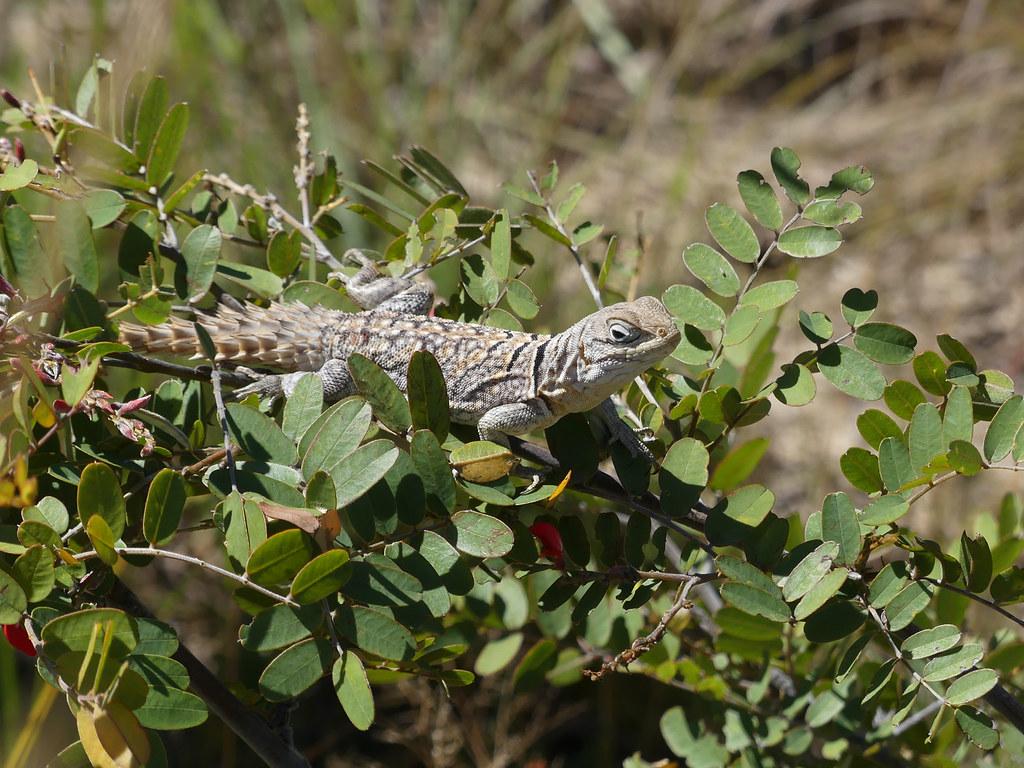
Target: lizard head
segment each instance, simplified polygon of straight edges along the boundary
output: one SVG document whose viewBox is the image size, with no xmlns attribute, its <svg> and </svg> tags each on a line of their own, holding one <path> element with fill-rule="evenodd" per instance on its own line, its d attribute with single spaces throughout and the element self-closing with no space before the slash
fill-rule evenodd
<svg viewBox="0 0 1024 768">
<path fill-rule="evenodd" d="M 673 319 L 660 300 L 653 297 L 642 297 L 630 302 L 622 302 L 600 310 L 581 321 L 584 326 L 580 335 L 580 368 L 578 374 L 581 382 L 615 382 L 617 388 L 671 353 L 679 342 L 680 333 Z"/>
</svg>

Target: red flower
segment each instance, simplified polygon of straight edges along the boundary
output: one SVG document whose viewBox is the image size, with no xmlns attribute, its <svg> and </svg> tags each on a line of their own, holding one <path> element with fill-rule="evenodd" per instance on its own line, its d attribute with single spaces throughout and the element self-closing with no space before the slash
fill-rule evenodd
<svg viewBox="0 0 1024 768">
<path fill-rule="evenodd" d="M 10 624 L 8 625 L 3 625 L 3 632 L 8 642 L 12 647 L 30 657 L 35 657 L 37 653 L 29 637 L 27 632 L 22 624 Z"/>
<path fill-rule="evenodd" d="M 564 550 L 562 540 L 559 532 L 553 524 L 543 521 L 539 521 L 530 526 L 531 533 L 537 538 L 541 545 L 540 555 L 549 559 L 560 568 L 564 562 Z"/>
</svg>

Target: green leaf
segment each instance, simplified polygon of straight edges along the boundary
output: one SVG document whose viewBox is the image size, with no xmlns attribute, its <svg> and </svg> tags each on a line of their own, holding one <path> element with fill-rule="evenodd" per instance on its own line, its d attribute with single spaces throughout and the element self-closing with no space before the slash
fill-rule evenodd
<svg viewBox="0 0 1024 768">
<path fill-rule="evenodd" d="M 932 403 L 924 403 L 917 406 L 911 419 L 908 435 L 908 443 L 911 465 L 919 474 L 934 458 L 945 451 L 942 434 L 942 421 L 938 410 Z"/>
<path fill-rule="evenodd" d="M 835 561 L 845 565 L 853 565 L 859 556 L 862 542 L 858 520 L 852 503 L 844 492 L 828 494 L 824 501 L 822 511 L 822 535 L 824 540 L 837 542 L 841 547 Z"/>
<path fill-rule="evenodd" d="M 525 319 L 532 319 L 538 314 L 540 306 L 537 298 L 531 288 L 520 280 L 514 279 L 508 283 L 508 290 L 506 294 L 506 300 L 511 310 L 519 317 Z"/>
<path fill-rule="evenodd" d="M 269 651 L 284 648 L 309 636 L 323 624 L 324 614 L 320 606 L 314 605 L 297 608 L 282 604 L 278 604 L 265 609 L 255 616 L 250 624 L 242 626 L 239 633 L 239 640 L 243 648 L 252 651 Z"/>
<path fill-rule="evenodd" d="M 697 502 L 708 481 L 709 454 L 705 446 L 699 441 L 692 438 L 683 438 L 671 446 L 663 461 L 659 475 L 662 494 L 662 507 L 668 515 L 681 516 Z"/>
<path fill-rule="evenodd" d="M 947 457 L 951 468 L 959 474 L 966 476 L 972 476 L 978 474 L 982 469 L 984 465 L 981 454 L 972 443 L 961 440 L 954 440 L 949 446 Z"/>
<path fill-rule="evenodd" d="M 450 421 L 448 394 L 441 367 L 434 356 L 426 350 L 417 350 L 410 357 L 407 380 L 407 388 L 412 426 L 416 429 L 429 429 L 436 437 L 439 442 L 443 442 L 449 433 Z"/>
<path fill-rule="evenodd" d="M 865 194 L 873 188 L 874 180 L 870 172 L 863 166 L 849 166 L 833 174 L 828 185 L 817 189 L 815 194 L 817 198 L 832 199 L 837 198 L 847 191 L 853 191 L 861 195 Z"/>
<path fill-rule="evenodd" d="M 934 657 L 927 662 L 921 674 L 926 682 L 940 682 L 954 677 L 974 667 L 983 658 L 983 650 L 981 645 L 977 643 L 967 643 L 961 647 L 941 655 Z"/>
<path fill-rule="evenodd" d="M 955 718 L 958 725 L 970 741 L 976 746 L 984 750 L 993 750 L 999 743 L 999 735 L 990 717 L 976 708 L 968 706 L 963 706 L 956 709 Z"/>
<path fill-rule="evenodd" d="M 869 601 L 871 606 L 875 608 L 883 608 L 906 586 L 910 583 L 906 575 L 908 566 L 904 561 L 885 565 L 871 583 L 869 590 Z"/>
<path fill-rule="evenodd" d="M 224 544 L 228 556 L 241 567 L 246 563 L 253 551 L 267 540 L 266 518 L 256 502 L 244 500 L 237 491 L 231 491 L 222 502 L 221 510 L 224 521 L 223 525 L 225 532 Z"/>
<path fill-rule="evenodd" d="M 277 656 L 264 670 L 259 679 L 259 689 L 264 698 L 272 702 L 293 699 L 316 683 L 330 667 L 334 654 L 332 646 L 326 639 L 310 638 L 290 647 Z"/>
<path fill-rule="evenodd" d="M 124 197 L 116 191 L 107 189 L 93 189 L 85 193 L 79 200 L 91 222 L 92 229 L 103 228 L 117 220 L 126 207 L 126 203 Z"/>
<path fill-rule="evenodd" d="M 734 269 L 727 259 L 715 249 L 703 243 L 694 243 L 687 247 L 683 254 L 684 263 L 688 270 L 711 290 L 722 297 L 733 297 L 739 292 L 741 285 L 739 278 Z"/>
<path fill-rule="evenodd" d="M 802 332 L 808 339 L 817 345 L 825 344 L 832 338 L 834 331 L 833 325 L 828 316 L 820 312 L 814 312 L 808 313 L 802 310 L 799 312 L 799 324 Z"/>
<path fill-rule="evenodd" d="M 287 277 L 293 273 L 300 263 L 302 255 L 302 246 L 303 238 L 299 231 L 287 232 L 282 230 L 275 233 L 268 244 L 267 249 L 267 265 L 271 272 L 280 277 Z"/>
<path fill-rule="evenodd" d="M 909 504 L 901 495 L 885 495 L 876 499 L 867 507 L 863 511 L 860 518 L 862 524 L 874 526 L 887 525 L 896 521 L 909 511 Z"/>
<path fill-rule="evenodd" d="M 868 409 L 858 416 L 856 422 L 859 433 L 872 448 L 877 450 L 882 440 L 888 437 L 892 437 L 903 440 L 903 431 L 895 421 L 885 413 L 877 409 Z M 896 385 L 901 382 L 892 382 Z"/>
<path fill-rule="evenodd" d="M 758 307 L 752 306 L 737 306 L 727 318 L 722 343 L 726 347 L 731 347 L 742 343 L 749 338 L 763 317 Z"/>
<path fill-rule="evenodd" d="M 841 202 L 834 200 L 818 200 L 807 206 L 803 213 L 803 218 L 818 224 L 830 227 L 836 227 L 858 221 L 862 216 L 862 209 L 856 202 Z"/>
<path fill-rule="evenodd" d="M 889 629 L 893 632 L 899 631 L 911 624 L 916 616 L 928 606 L 931 596 L 927 586 L 920 582 L 911 582 L 892 598 L 884 608 L 889 624 Z"/>
<path fill-rule="evenodd" d="M 846 568 L 838 568 L 829 572 L 808 591 L 794 608 L 794 616 L 798 621 L 805 620 L 827 603 L 840 589 L 847 579 L 849 572 Z"/>
<path fill-rule="evenodd" d="M 389 616 L 379 610 L 359 605 L 344 605 L 338 610 L 336 625 L 342 636 L 361 650 L 382 658 L 399 661 L 411 658 L 416 648 L 416 641 L 406 628 Z"/>
<path fill-rule="evenodd" d="M 117 543 L 111 531 L 111 527 L 100 515 L 93 515 L 85 526 L 85 533 L 88 537 L 96 554 L 103 563 L 112 567 L 118 562 L 118 554 L 114 548 Z"/>
<path fill-rule="evenodd" d="M 26 508 L 22 514 L 24 521 L 33 520 L 45 523 L 58 534 L 62 534 L 69 528 L 69 516 L 66 508 L 60 500 L 52 496 L 46 496 L 38 501 L 34 506 Z"/>
<path fill-rule="evenodd" d="M 254 408 L 240 403 L 227 403 L 226 408 L 227 425 L 232 435 L 247 455 L 259 461 L 268 461 L 289 466 L 297 462 L 297 455 L 295 445 L 274 421 Z"/>
<path fill-rule="evenodd" d="M 99 286 L 99 265 L 97 252 L 92 233 L 92 226 L 83 206 L 78 201 L 68 200 L 56 206 L 56 231 L 60 254 L 65 266 L 79 284 L 88 291 L 95 294 Z"/>
<path fill-rule="evenodd" d="M 863 291 L 857 288 L 851 288 L 845 292 L 841 300 L 842 313 L 847 322 L 851 327 L 856 328 L 869 320 L 877 307 L 878 301 L 878 293 L 873 290 Z"/>
<path fill-rule="evenodd" d="M 455 546 L 459 551 L 471 556 L 483 558 L 501 557 L 511 551 L 514 543 L 513 531 L 504 523 L 496 518 L 470 510 L 463 510 L 452 516 L 451 520 L 455 528 L 456 535 Z"/>
<path fill-rule="evenodd" d="M 302 473 L 304 478 L 308 480 L 319 470 L 330 474 L 339 463 L 352 453 L 359 445 L 369 429 L 372 417 L 370 405 L 357 398 L 349 398 L 328 409 L 304 432 L 299 447 L 302 454 Z"/>
<path fill-rule="evenodd" d="M 750 225 L 736 210 L 725 204 L 715 203 L 705 211 L 705 220 L 712 237 L 728 254 L 737 260 L 746 263 L 755 263 L 760 255 L 760 245 L 757 237 Z"/>
<path fill-rule="evenodd" d="M 927 402 L 919 388 L 910 382 L 902 380 L 895 380 L 886 386 L 884 393 L 885 403 L 896 416 L 908 421 L 912 418 L 914 411 L 919 404 Z"/>
<path fill-rule="evenodd" d="M 1013 566 L 995 576 L 990 586 L 990 594 L 997 603 L 1006 604 L 1019 603 L 1024 597 L 1024 569 L 1018 566 Z"/>
<path fill-rule="evenodd" d="M 893 365 L 909 362 L 913 357 L 917 339 L 912 333 L 901 327 L 886 323 L 863 323 L 857 328 L 854 340 L 855 346 L 862 352 L 876 362 Z"/>
<path fill-rule="evenodd" d="M 946 690 L 946 700 L 950 706 L 961 706 L 981 697 L 994 688 L 998 681 L 998 676 L 994 670 L 988 669 L 976 669 L 955 680 Z"/>
<path fill-rule="evenodd" d="M 184 296 L 188 302 L 193 303 L 201 299 L 211 287 L 220 255 L 222 240 L 221 232 L 215 227 L 205 224 L 197 227 L 188 234 L 182 244 L 181 249 L 185 270 L 185 289 Z"/>
<path fill-rule="evenodd" d="M 36 603 L 46 598 L 54 588 L 55 582 L 54 554 L 47 548 L 39 544 L 30 546 L 15 560 L 11 569 L 11 574 L 22 588 L 29 603 Z"/>
<path fill-rule="evenodd" d="M 293 442 L 297 441 L 312 425 L 322 413 L 324 398 L 322 379 L 311 373 L 299 378 L 292 392 L 287 398 L 283 411 L 281 430 Z"/>
<path fill-rule="evenodd" d="M 147 496 L 143 518 L 143 535 L 152 546 L 161 546 L 169 542 L 174 536 L 180 522 L 186 499 L 186 490 L 184 482 L 180 474 L 168 467 L 159 471 L 151 483 Z"/>
<path fill-rule="evenodd" d="M 291 582 L 296 575 L 316 554 L 316 547 L 311 537 L 299 529 L 287 529 L 268 538 L 253 551 L 246 564 L 246 573 L 253 582 L 268 587 Z"/>
<path fill-rule="evenodd" d="M 972 539 L 965 532 L 961 535 L 959 559 L 966 582 L 966 587 L 969 591 L 980 594 L 986 591 L 992 578 L 992 555 L 986 539 L 980 535 Z"/>
<path fill-rule="evenodd" d="M 163 118 L 152 144 L 146 165 L 146 182 L 158 188 L 162 187 L 173 171 L 189 123 L 189 109 L 187 104 L 181 103 L 174 105 Z"/>
<path fill-rule="evenodd" d="M 497 212 L 497 221 L 491 234 L 490 242 L 491 262 L 496 274 L 500 280 L 507 281 L 510 276 L 511 262 L 511 227 L 509 215 L 507 210 L 503 209 Z"/>
<path fill-rule="evenodd" d="M 790 619 L 790 610 L 782 598 L 748 584 L 729 581 L 721 587 L 721 596 L 726 602 L 747 613 L 764 617 L 773 621 L 784 622 Z"/>
<path fill-rule="evenodd" d="M 831 253 L 838 249 L 842 243 L 842 235 L 836 228 L 820 226 L 806 226 L 787 230 L 780 235 L 777 243 L 777 249 L 783 253 L 798 258 L 818 258 Z"/>
<path fill-rule="evenodd" d="M 372 406 L 374 415 L 386 426 L 394 432 L 404 434 L 412 425 L 409 405 L 398 386 L 378 364 L 361 354 L 353 353 L 348 360 L 348 367 L 362 395 Z"/>
<path fill-rule="evenodd" d="M 783 598 L 788 602 L 792 602 L 801 598 L 831 570 L 833 562 L 839 553 L 839 544 L 834 541 L 825 541 L 804 557 L 792 570 L 786 578 L 785 584 L 782 589 Z"/>
<path fill-rule="evenodd" d="M 784 305 L 793 299 L 797 294 L 799 290 L 797 283 L 791 280 L 781 280 L 768 282 L 753 288 L 739 298 L 739 304 L 747 306 L 755 306 L 763 313 L 767 313 Z"/>
<path fill-rule="evenodd" d="M 451 466 L 458 471 L 461 476 L 469 481 L 483 483 L 492 482 L 508 475 L 515 464 L 514 459 L 508 448 L 489 441 L 473 441 L 459 446 L 452 451 L 450 457 Z"/>
<path fill-rule="evenodd" d="M 970 391 L 967 387 L 955 386 L 948 395 L 942 418 L 942 432 L 943 440 L 947 448 L 955 441 L 963 441 L 970 443 L 973 437 L 973 406 Z"/>
<path fill-rule="evenodd" d="M 782 374 L 775 380 L 776 388 L 773 393 L 780 402 L 795 407 L 806 405 L 812 401 L 816 393 L 816 386 L 813 376 L 807 367 L 801 364 L 782 364 Z"/>
<path fill-rule="evenodd" d="M 20 189 L 25 187 L 34 180 L 38 174 L 38 165 L 35 160 L 30 159 L 26 159 L 17 166 L 12 162 L 8 164 L 5 170 L 0 176 L 0 192 L 6 192 Z"/>
<path fill-rule="evenodd" d="M 725 323 L 725 314 L 721 308 L 694 287 L 685 285 L 672 285 L 664 293 L 662 299 L 669 312 L 679 321 L 703 330 L 719 330 Z"/>
<path fill-rule="evenodd" d="M 950 362 L 962 362 L 967 364 L 972 370 L 977 371 L 978 366 L 975 358 L 963 343 L 948 334 L 942 334 L 937 337 L 937 342 L 940 349 Z"/>
<path fill-rule="evenodd" d="M 487 643 L 481 650 L 474 665 L 474 671 L 481 676 L 489 676 L 502 670 L 512 661 L 522 647 L 523 637 L 522 632 L 515 632 Z"/>
<path fill-rule="evenodd" d="M 88 362 L 81 365 L 77 370 L 73 370 L 70 365 L 65 366 L 62 372 L 61 387 L 64 400 L 71 406 L 77 405 L 92 388 L 100 363 L 100 357 L 96 356 Z"/>
<path fill-rule="evenodd" d="M 125 501 L 120 485 L 112 470 L 105 464 L 93 462 L 82 471 L 77 493 L 77 501 L 81 522 L 87 526 L 90 518 L 98 515 L 104 519 L 111 531 L 114 540 L 121 538 L 126 522 Z"/>
<path fill-rule="evenodd" d="M 911 463 L 909 451 L 905 443 L 896 438 L 886 437 L 879 446 L 879 470 L 885 488 L 891 492 L 898 491 L 905 484 L 915 479 L 917 475 Z"/>
<path fill-rule="evenodd" d="M 524 654 L 512 674 L 515 692 L 519 692 L 535 688 L 542 683 L 547 672 L 554 668 L 557 660 L 556 655 L 558 647 L 554 640 L 548 639 L 540 639 Z"/>
<path fill-rule="evenodd" d="M 900 647 L 903 654 L 912 659 L 925 659 L 950 650 L 958 644 L 962 635 L 959 628 L 951 624 L 945 624 L 916 632 L 901 643 Z"/>
<path fill-rule="evenodd" d="M 346 650 L 343 656 L 338 658 L 334 663 L 332 676 L 336 695 L 346 715 L 354 727 L 362 732 L 368 730 L 375 718 L 374 700 L 362 662 L 353 651 Z"/>
<path fill-rule="evenodd" d="M 47 290 L 47 277 L 51 270 L 39 239 L 38 231 L 28 212 L 21 205 L 5 205 L 2 211 L 2 229 L 0 233 L 3 237 L 1 245 L 6 249 L 6 254 L 13 263 L 14 271 L 20 282 L 19 286 L 28 296 L 33 298 Z"/>
<path fill-rule="evenodd" d="M 141 158 L 149 157 L 151 147 L 165 113 L 169 99 L 167 86 L 163 77 L 154 77 L 147 85 L 140 102 L 133 130 L 136 154 Z"/>
<path fill-rule="evenodd" d="M 108 654 L 111 659 L 123 659 L 135 648 L 138 641 L 138 634 L 134 619 L 119 609 L 107 608 L 93 608 L 66 614 L 56 617 L 44 625 L 41 634 L 45 654 L 52 659 L 58 659 L 67 652 L 86 652 L 92 640 L 95 626 L 100 625 L 110 637 Z"/>
<path fill-rule="evenodd" d="M 423 483 L 428 505 L 437 514 L 449 514 L 454 510 L 456 502 L 456 488 L 447 459 L 435 435 L 427 430 L 418 430 L 413 436 L 411 443 L 411 454 L 412 460 Z"/>
<path fill-rule="evenodd" d="M 771 167 L 778 182 L 792 202 L 798 206 L 803 206 L 812 200 L 809 185 L 799 176 L 798 171 L 801 165 L 800 159 L 792 149 L 781 147 L 774 147 L 771 153 Z"/>
<path fill-rule="evenodd" d="M 360 447 L 346 457 L 339 463 L 335 465 L 330 474 L 337 493 L 337 507 L 343 507 L 360 498 L 383 478 L 397 462 L 400 452 L 390 441 L 381 439 L 372 441 Z"/>
<path fill-rule="evenodd" d="M 339 591 L 350 576 L 350 570 L 346 567 L 349 561 L 348 552 L 340 549 L 332 549 L 317 556 L 300 569 L 292 582 L 291 595 L 296 602 L 303 604 L 314 603 Z"/>
<path fill-rule="evenodd" d="M 930 350 L 917 355 L 913 360 L 913 369 L 916 377 L 922 388 L 931 394 L 942 397 L 950 391 L 951 386 L 946 380 L 946 366 L 938 354 Z"/>
<path fill-rule="evenodd" d="M 827 643 L 836 641 L 855 633 L 863 624 L 866 616 L 847 600 L 833 600 L 807 618 L 804 628 L 804 633 L 808 640 L 814 643 Z"/>
<path fill-rule="evenodd" d="M 711 477 L 710 484 L 711 489 L 727 492 L 739 486 L 756 468 L 767 449 L 770 442 L 767 438 L 757 438 L 735 448 L 722 459 L 715 469 Z"/>
<path fill-rule="evenodd" d="M 819 369 L 826 379 L 841 391 L 853 397 L 869 401 L 880 400 L 885 390 L 886 382 L 884 377 L 875 365 L 863 354 L 849 347 L 831 344 L 821 350 L 818 361 Z"/>
<path fill-rule="evenodd" d="M 25 592 L 15 579 L 4 570 L 0 568 L 0 625 L 18 624 L 22 619 L 22 615 L 27 609 L 28 600 Z"/>
<path fill-rule="evenodd" d="M 992 420 L 990 424 L 984 440 L 983 453 L 987 461 L 991 462 L 1000 460 L 1006 457 L 1013 448 L 1017 436 L 1024 424 L 1024 395 L 1015 395 L 1001 405 Z"/>
<path fill-rule="evenodd" d="M 737 178 L 739 192 L 745 206 L 758 223 L 770 230 L 779 230 L 783 222 L 782 211 L 777 197 L 774 190 L 759 172 L 751 169 L 740 173 Z"/>
<path fill-rule="evenodd" d="M 217 263 L 216 271 L 218 275 L 253 293 L 265 298 L 273 298 L 280 295 L 284 287 L 282 279 L 271 272 L 254 266 L 237 262 L 226 262 L 222 260 Z"/>
<path fill-rule="evenodd" d="M 840 468 L 844 476 L 855 488 L 869 494 L 882 490 L 883 486 L 879 470 L 877 457 L 869 451 L 858 447 L 851 447 L 840 458 Z"/>
<path fill-rule="evenodd" d="M 205 702 L 198 696 L 171 686 L 150 684 L 144 704 L 133 711 L 142 726 L 149 729 L 162 730 L 181 730 L 195 727 L 205 722 L 209 713 Z"/>
</svg>

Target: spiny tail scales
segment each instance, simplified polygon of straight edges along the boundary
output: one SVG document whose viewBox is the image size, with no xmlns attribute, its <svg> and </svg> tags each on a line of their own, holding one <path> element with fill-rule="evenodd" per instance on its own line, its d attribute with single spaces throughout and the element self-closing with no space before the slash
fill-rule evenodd
<svg viewBox="0 0 1024 768">
<path fill-rule="evenodd" d="M 240 364 L 260 364 L 298 371 L 314 371 L 319 369 L 329 356 L 329 350 L 319 343 L 330 345 L 331 311 L 296 303 L 272 303 L 267 309 L 249 305 L 241 312 L 224 306 L 219 307 L 216 315 L 201 314 L 197 320 L 209 334 L 216 348 L 218 361 Z M 165 323 L 153 327 L 124 323 L 120 325 L 120 340 L 134 349 L 154 353 L 198 358 L 204 356 L 192 322 L 172 315 Z"/>
</svg>

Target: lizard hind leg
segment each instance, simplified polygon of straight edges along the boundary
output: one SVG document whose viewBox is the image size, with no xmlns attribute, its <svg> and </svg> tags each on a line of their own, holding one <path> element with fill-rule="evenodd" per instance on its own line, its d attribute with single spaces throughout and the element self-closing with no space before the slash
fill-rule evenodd
<svg viewBox="0 0 1024 768">
<path fill-rule="evenodd" d="M 356 386 L 345 361 L 332 359 L 325 362 L 321 368 L 314 372 L 305 371 L 283 374 L 262 374 L 247 368 L 238 368 L 237 370 L 256 379 L 253 383 L 236 390 L 234 394 L 237 399 L 241 399 L 255 393 L 261 400 L 267 399 L 272 402 L 281 396 L 290 397 L 302 376 L 314 375 L 320 379 L 323 385 L 324 397 L 325 402 L 333 402 L 356 392 Z"/>
<path fill-rule="evenodd" d="M 434 296 L 430 286 L 410 279 L 385 275 L 378 271 L 373 261 L 359 251 L 354 249 L 348 256 L 362 265 L 361 269 L 353 276 L 345 280 L 347 293 L 357 304 L 365 310 L 377 309 L 412 314 L 426 314 L 433 308 Z"/>
</svg>

